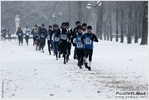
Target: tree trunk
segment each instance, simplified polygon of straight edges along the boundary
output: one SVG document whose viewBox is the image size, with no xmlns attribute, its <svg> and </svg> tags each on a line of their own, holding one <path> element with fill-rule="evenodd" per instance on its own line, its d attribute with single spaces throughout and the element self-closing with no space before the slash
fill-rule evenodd
<svg viewBox="0 0 149 100">
<path fill-rule="evenodd" d="M 137 30 L 138 26 L 137 15 L 137 10 L 135 13 L 135 23 L 136 21 L 135 30 L 135 41 L 133 42 L 138 43 L 138 31 Z"/>
<path fill-rule="evenodd" d="M 78 16 L 77 14 L 78 18 L 78 21 L 82 22 L 82 1 L 78 1 L 78 9 L 80 9 L 76 11 L 78 11 Z"/>
<path fill-rule="evenodd" d="M 110 41 L 112 41 L 112 25 L 111 20 L 112 22 L 111 12 L 113 11 L 110 10 Z M 111 9 L 111 3 L 110 5 L 110 9 Z"/>
<path fill-rule="evenodd" d="M 121 41 L 119 42 L 123 43 L 124 41 L 124 33 L 123 29 L 124 31 L 123 27 L 124 23 L 123 25 L 124 22 L 123 19 L 124 21 L 123 15 L 124 17 L 123 12 L 123 10 L 121 10 Z"/>
<path fill-rule="evenodd" d="M 97 16 L 96 27 L 96 34 L 99 39 L 100 35 L 101 34 L 103 33 L 100 33 L 100 25 L 101 21 L 100 17 L 101 15 L 100 14 L 100 10 L 98 6 Z"/>
<path fill-rule="evenodd" d="M 70 6 L 70 1 L 68 1 L 69 3 L 69 23 L 71 23 L 70 14 L 71 13 Z"/>
<path fill-rule="evenodd" d="M 142 29 L 143 27 L 142 33 L 142 37 L 141 44 L 139 45 L 144 45 L 148 44 L 147 41 L 148 43 L 147 39 L 148 41 L 148 1 L 144 1 L 144 9 L 143 22 Z"/>
<path fill-rule="evenodd" d="M 116 12 L 116 42 L 118 42 L 118 1 L 116 1 L 116 7 L 117 5 Z"/>
<path fill-rule="evenodd" d="M 104 29 L 103 32 L 103 37 L 105 41 L 106 39 L 106 30 Z M 104 28 L 106 28 L 106 22 L 107 21 L 103 22 L 103 24 Z M 106 18 L 106 20 L 107 20 L 107 19 Z"/>
<path fill-rule="evenodd" d="M 128 26 L 128 30 L 127 41 L 128 44 L 131 44 L 132 34 L 131 36 L 132 32 L 132 3 L 130 1 L 130 6 L 128 7 L 130 7 L 128 16 L 129 16 Z"/>
<path fill-rule="evenodd" d="M 100 36 L 100 40 L 102 40 L 102 36 L 103 34 L 102 30 L 103 20 L 103 8 L 104 2 L 102 2 L 102 4 L 100 8 L 98 9 L 100 9 L 100 13 L 98 14 L 101 14 L 97 16 L 100 17 L 100 23 L 98 23 L 99 25 L 98 29 Z"/>
<path fill-rule="evenodd" d="M 108 29 L 107 32 L 107 40 L 109 40 L 109 34 L 110 26 L 108 24 L 107 29 Z"/>
</svg>

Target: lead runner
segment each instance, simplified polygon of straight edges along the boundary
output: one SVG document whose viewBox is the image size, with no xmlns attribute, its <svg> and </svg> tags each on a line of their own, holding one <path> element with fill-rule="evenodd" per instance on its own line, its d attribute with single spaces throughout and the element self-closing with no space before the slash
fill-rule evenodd
<svg viewBox="0 0 149 100">
<path fill-rule="evenodd" d="M 83 44 L 85 44 L 85 67 L 89 69 L 87 70 L 91 70 L 91 66 L 93 51 L 93 44 L 94 40 L 96 42 L 98 42 L 98 40 L 96 36 L 94 36 L 96 35 L 92 33 L 92 26 L 88 26 L 87 29 L 87 33 L 84 34 L 81 39 Z"/>
</svg>

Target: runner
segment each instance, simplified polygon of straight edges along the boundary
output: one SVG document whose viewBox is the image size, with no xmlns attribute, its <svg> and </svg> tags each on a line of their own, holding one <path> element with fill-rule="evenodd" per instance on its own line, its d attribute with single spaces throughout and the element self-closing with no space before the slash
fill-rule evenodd
<svg viewBox="0 0 149 100">
<path fill-rule="evenodd" d="M 73 35 L 72 42 L 74 47 L 76 45 L 73 43 L 73 39 L 76 37 L 77 29 L 78 31 L 77 27 L 81 25 L 80 21 L 76 21 L 76 26 L 73 31 Z M 73 58 L 76 59 L 77 59 L 76 49 L 75 51 L 74 49 L 74 54 Z"/>
<path fill-rule="evenodd" d="M 25 33 L 25 39 L 28 46 L 29 39 L 29 35 L 31 34 L 30 28 L 29 30 L 28 26 L 26 26 Z"/>
<path fill-rule="evenodd" d="M 48 47 L 49 55 L 51 55 L 51 51 L 53 47 L 52 48 L 52 43 L 51 36 L 53 29 L 52 31 L 52 26 L 50 25 L 48 30 L 47 39 Z"/>
<path fill-rule="evenodd" d="M 23 30 L 22 32 L 21 28 L 19 28 L 16 34 L 18 37 L 19 43 L 19 47 L 21 43 L 23 46 Z"/>
<path fill-rule="evenodd" d="M 77 53 L 78 61 L 78 65 L 80 68 L 81 70 L 82 68 L 83 63 L 84 51 L 84 43 L 83 45 L 81 39 L 83 35 L 82 31 L 82 27 L 80 26 L 78 26 L 77 30 L 78 28 L 78 31 L 75 38 L 74 39 L 74 43 L 76 44 L 75 49 Z"/>
<path fill-rule="evenodd" d="M 3 29 L 2 32 L 2 40 L 4 40 L 5 42 L 6 36 L 6 29 Z"/>
<path fill-rule="evenodd" d="M 65 65 L 67 61 L 68 62 L 67 56 L 68 54 L 68 33 L 66 27 L 67 29 L 66 24 L 64 21 L 62 24 L 61 33 L 60 31 L 61 41 L 61 51 L 63 54 L 64 59 L 64 63 Z"/>
<path fill-rule="evenodd" d="M 37 30 L 35 34 L 37 35 L 35 35 L 36 37 L 35 41 L 36 39 L 36 44 L 35 42 L 36 46 L 36 50 L 40 50 L 39 46 L 40 48 L 40 40 L 39 31 L 39 27 L 37 25 Z"/>
<path fill-rule="evenodd" d="M 69 22 L 66 22 L 66 24 L 68 35 L 68 53 L 67 58 L 69 61 L 69 57 L 71 53 L 71 44 L 72 34 L 72 30 L 69 26 Z"/>
<path fill-rule="evenodd" d="M 85 44 L 85 54 L 86 60 L 85 67 L 89 69 L 87 70 L 91 70 L 92 54 L 93 54 L 93 41 L 98 42 L 98 40 L 96 36 L 94 36 L 96 35 L 92 33 L 92 26 L 88 26 L 87 29 L 87 33 L 84 34 L 81 40 L 83 41 L 81 42 Z M 88 60 L 89 58 L 89 62 Z"/>
<path fill-rule="evenodd" d="M 54 51 L 53 49 L 55 56 L 56 54 L 56 60 L 58 60 L 58 55 L 60 52 L 60 29 L 59 29 L 57 24 L 54 24 L 53 27 L 53 31 L 51 35 L 53 37 L 51 37 L 53 41 L 54 47 Z"/>
<path fill-rule="evenodd" d="M 36 43 L 36 33 L 38 30 L 38 26 L 36 24 L 35 26 L 31 33 L 33 36 L 33 47 Z"/>
<path fill-rule="evenodd" d="M 44 24 L 43 23 L 41 29 L 39 29 L 40 42 L 40 51 L 42 48 L 42 53 L 44 53 L 44 48 L 47 35 L 47 30 L 48 29 L 44 28 Z"/>
<path fill-rule="evenodd" d="M 84 23 L 82 25 L 82 32 L 83 34 L 87 33 L 87 25 L 88 24 Z"/>
<path fill-rule="evenodd" d="M 11 36 L 12 32 L 11 29 L 8 29 L 8 41 L 11 41 Z"/>
</svg>

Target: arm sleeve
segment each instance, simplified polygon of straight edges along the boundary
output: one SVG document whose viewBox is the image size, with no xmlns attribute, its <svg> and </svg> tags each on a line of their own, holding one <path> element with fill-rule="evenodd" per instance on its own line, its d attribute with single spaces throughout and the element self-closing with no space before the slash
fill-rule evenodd
<svg viewBox="0 0 149 100">
<path fill-rule="evenodd" d="M 51 41 L 52 39 L 53 31 L 51 31 L 50 38 Z"/>
<path fill-rule="evenodd" d="M 98 42 L 98 40 L 96 36 L 95 35 L 94 33 L 93 36 L 93 41 Z"/>
<path fill-rule="evenodd" d="M 60 38 L 61 32 L 59 29 L 57 36 L 58 34 L 59 39 Z"/>
<path fill-rule="evenodd" d="M 45 29 L 46 34 L 45 32 L 47 38 L 47 29 Z"/>
<path fill-rule="evenodd" d="M 82 43 L 83 44 L 84 44 L 84 40 L 85 36 L 84 34 L 81 39 Z"/>
<path fill-rule="evenodd" d="M 33 36 L 33 30 L 35 29 L 32 29 L 31 33 Z"/>
</svg>

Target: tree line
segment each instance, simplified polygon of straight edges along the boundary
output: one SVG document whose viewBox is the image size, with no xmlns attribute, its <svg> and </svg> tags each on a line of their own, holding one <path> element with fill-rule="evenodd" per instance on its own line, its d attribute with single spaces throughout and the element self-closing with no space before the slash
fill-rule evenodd
<svg viewBox="0 0 149 100">
<path fill-rule="evenodd" d="M 47 27 L 52 24 L 56 23 L 60 26 L 63 21 L 67 21 L 70 23 L 70 27 L 73 28 L 75 27 L 75 23 L 76 21 L 80 21 L 82 23 L 86 23 L 93 26 L 93 31 L 97 36 L 100 40 L 105 40 L 114 41 L 122 43 L 126 42 L 130 45 L 133 41 L 138 44 L 138 39 L 142 38 L 141 39 L 141 45 L 144 45 L 148 43 L 148 1 L 102 1 L 102 5 L 89 9 L 86 8 L 86 6 L 89 2 L 92 5 L 96 5 L 97 1 L 2 1 L 1 4 L 2 22 L 2 26 L 4 27 L 8 27 L 14 29 L 15 29 L 15 23 L 14 19 L 17 14 L 20 16 L 21 21 L 20 23 L 21 27 L 25 27 L 26 25 L 30 27 L 32 27 L 36 24 L 40 24 L 44 23 Z M 127 41 L 124 41 L 124 37 L 127 37 Z"/>
<path fill-rule="evenodd" d="M 127 43 L 130 44 L 134 41 L 134 43 L 138 43 L 138 39 L 141 38 L 141 45 L 144 45 L 148 43 L 148 5 L 148 1 L 103 1 L 101 6 L 98 6 L 94 8 L 88 10 L 90 10 L 89 12 L 86 8 L 86 10 L 84 10 L 86 4 L 89 3 L 93 5 L 96 5 L 96 2 L 80 2 L 82 1 L 78 2 L 78 8 L 82 10 L 82 11 L 78 12 L 78 15 L 81 15 L 79 19 L 82 21 L 84 21 L 87 19 L 86 16 L 89 16 L 89 18 L 92 18 L 95 13 L 96 17 L 94 22 L 96 29 L 96 34 L 100 40 L 105 40 L 114 41 L 114 38 L 116 42 L 120 41 L 120 43 L 124 43 L 124 37 L 127 37 Z M 82 14 L 85 14 L 84 17 Z M 94 14 L 93 13 L 91 12 L 94 12 Z M 81 12 L 83 11 L 83 13 Z M 88 22 L 87 20 L 86 22 Z M 91 23 L 90 21 L 89 23 Z"/>
</svg>

